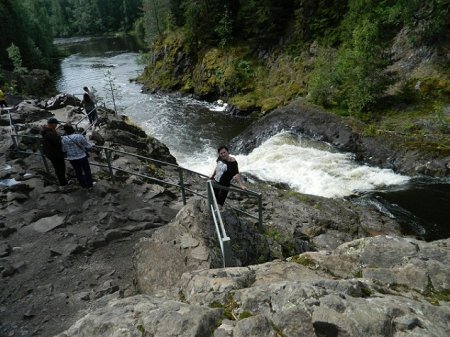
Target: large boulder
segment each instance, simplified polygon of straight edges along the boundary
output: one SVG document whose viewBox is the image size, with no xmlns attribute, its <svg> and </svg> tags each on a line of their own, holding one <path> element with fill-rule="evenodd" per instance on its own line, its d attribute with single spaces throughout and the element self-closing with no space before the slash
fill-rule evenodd
<svg viewBox="0 0 450 337">
<path fill-rule="evenodd" d="M 107 126 L 101 131 L 101 135 L 106 143 L 114 147 L 121 146 L 140 155 L 171 163 L 176 164 L 176 159 L 171 154 L 167 146 L 155 138 L 147 135 L 144 130 L 135 125 L 125 116 L 114 116 L 110 115 L 107 122 Z"/>
<path fill-rule="evenodd" d="M 63 108 L 67 106 L 80 106 L 81 102 L 82 101 L 73 95 L 67 94 L 59 94 L 49 99 L 46 103 L 46 109 L 50 110 L 54 110 Z"/>
<path fill-rule="evenodd" d="M 136 272 L 136 283 L 138 290 L 142 293 L 151 294 L 161 290 L 168 289 L 175 285 L 184 272 L 200 269 L 221 267 L 221 259 L 219 245 L 215 231 L 209 220 L 209 214 L 206 207 L 202 207 L 202 201 L 196 200 L 183 208 L 171 223 L 155 232 L 152 237 L 143 239 L 136 245 L 135 252 L 133 259 Z"/>
<path fill-rule="evenodd" d="M 222 310 L 200 306 L 195 306 L 173 301 L 167 301 L 160 298 L 142 295 L 123 299 L 113 300 L 106 305 L 94 311 L 83 318 L 66 331 L 56 337 L 119 337 L 126 336 L 131 337 L 154 336 L 195 336 L 199 337 L 208 336 L 218 323 L 222 315 Z"/>
<path fill-rule="evenodd" d="M 149 238 L 142 239 L 136 247 L 133 260 L 136 272 L 136 282 L 138 290 L 142 293 L 151 294 L 163 290 L 167 290 L 173 287 L 179 280 L 183 273 L 203 269 L 219 268 L 223 266 L 223 259 L 215 227 L 211 220 L 206 200 L 196 198 L 192 200 L 181 210 L 170 224 L 160 228 Z M 228 209 L 222 212 L 223 219 L 227 234 L 230 238 L 232 253 L 230 259 L 231 265 L 238 266 L 254 264 L 261 260 L 265 261 L 271 258 L 269 245 L 265 236 L 259 233 L 258 228 L 242 219 L 241 220 L 233 210 Z"/>
<path fill-rule="evenodd" d="M 396 237 L 380 236 L 358 240 L 342 245 L 333 251 L 301 254 L 284 261 L 277 261 L 244 267 L 188 271 L 181 275 L 171 291 L 161 292 L 154 297 L 142 296 L 119 300 L 114 300 L 80 320 L 65 333 L 58 336 L 105 336 L 104 331 L 115 337 L 113 330 L 131 336 L 139 336 L 136 330 L 141 331 L 143 336 L 200 336 L 211 335 L 216 337 L 277 336 L 295 337 L 352 336 L 447 336 L 450 326 L 450 318 L 448 271 L 449 254 L 448 249 L 449 239 L 430 243 Z M 416 287 L 417 282 L 411 273 L 407 278 L 399 270 L 404 266 L 411 266 L 426 273 L 432 285 L 423 291 Z M 164 270 L 171 270 L 172 259 L 162 260 L 148 256 L 148 268 L 164 265 L 155 269 L 165 279 Z M 174 307 L 180 312 L 170 329 L 160 329 L 162 321 L 160 317 L 173 318 Z M 199 334 L 199 321 L 201 317 L 211 330 L 205 335 Z M 371 272 L 376 268 L 380 268 L 389 276 L 384 278 Z M 192 320 L 182 332 L 178 329 L 187 316 Z M 399 271 L 399 278 L 392 283 L 390 277 Z M 143 306 L 150 314 L 148 318 L 142 311 Z M 218 321 L 216 326 L 209 325 L 214 318 Z M 130 317 L 140 317 L 140 321 L 134 320 L 130 322 Z M 223 311 L 209 311 L 216 307 Z M 187 242 L 194 242 L 192 237 Z"/>
</svg>

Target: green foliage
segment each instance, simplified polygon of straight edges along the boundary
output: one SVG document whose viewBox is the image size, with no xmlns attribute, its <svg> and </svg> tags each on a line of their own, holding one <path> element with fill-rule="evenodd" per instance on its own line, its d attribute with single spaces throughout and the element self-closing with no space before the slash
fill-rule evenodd
<svg viewBox="0 0 450 337">
<path fill-rule="evenodd" d="M 336 105 L 336 98 L 337 90 L 336 86 L 337 82 L 335 68 L 334 64 L 335 60 L 335 53 L 330 49 L 321 49 L 315 62 L 313 72 L 312 70 L 308 84 L 308 97 L 314 102 L 325 107 L 331 107 Z"/>
<path fill-rule="evenodd" d="M 448 30 L 448 3 L 443 0 L 432 0 L 428 2 L 400 0 L 371 1 L 367 0 L 252 0 L 248 1 L 144 0 L 144 21 L 152 24 L 156 33 L 152 35 L 155 48 L 153 55 L 163 55 L 169 60 L 151 60 L 150 71 L 145 76 L 158 85 L 150 87 L 192 92 L 202 97 L 212 98 L 221 97 L 242 109 L 262 114 L 287 103 L 294 98 L 307 95 L 313 102 L 334 110 L 343 115 L 352 115 L 362 119 L 369 119 L 385 100 L 387 90 L 396 79 L 388 70 L 391 63 L 391 47 L 394 39 L 403 28 L 408 27 L 408 34 L 415 42 L 427 39 L 444 40 Z M 183 45 L 172 49 L 165 39 L 182 31 Z M 190 64 L 178 64 L 175 55 L 180 55 L 180 50 L 187 52 Z M 429 81 L 430 92 L 434 95 L 437 87 L 447 90 L 445 83 Z"/>
<path fill-rule="evenodd" d="M 316 269 L 317 266 L 314 260 L 308 255 L 302 254 L 303 255 L 299 255 L 292 257 L 292 262 L 298 263 L 311 269 Z"/>
<path fill-rule="evenodd" d="M 107 94 L 107 98 L 110 104 L 112 102 L 114 109 L 116 116 L 118 112 L 117 109 L 116 101 L 120 100 L 122 98 L 120 86 L 116 83 L 116 79 L 115 77 L 110 70 L 107 70 L 104 75 L 104 79 L 105 83 L 104 88 Z"/>
<path fill-rule="evenodd" d="M 184 28 L 186 32 L 187 39 L 195 50 L 200 44 L 217 44 L 220 40 L 216 30 L 216 25 L 222 25 L 221 20 L 224 7 L 228 5 L 219 0 L 202 1 L 190 0 L 182 0 L 181 5 L 184 17 Z"/>
<path fill-rule="evenodd" d="M 230 15 L 230 12 L 227 7 L 224 7 L 224 11 L 223 15 L 220 20 L 218 25 L 215 29 L 215 31 L 218 35 L 220 41 L 219 44 L 220 47 L 224 47 L 230 43 L 232 39 L 232 23 Z"/>
<path fill-rule="evenodd" d="M 0 51 L 0 63 L 5 69 L 9 70 L 14 68 L 11 59 L 5 49 L 13 43 L 20 51 L 22 62 L 22 66 L 30 69 L 39 68 L 51 69 L 56 66 L 52 59 L 57 55 L 56 49 L 53 45 L 53 37 L 46 10 L 46 1 L 42 0 L 2 0 L 0 3 L 0 21 L 2 24 L 2 34 L 0 34 L 0 45 L 4 47 Z"/>
<path fill-rule="evenodd" d="M 441 291 L 438 291 L 435 289 L 430 277 L 429 275 L 428 278 L 428 282 L 424 294 L 429 302 L 434 305 L 440 305 L 440 301 L 450 302 L 450 290 L 446 289 Z"/>
<path fill-rule="evenodd" d="M 414 30 L 413 37 L 417 40 L 421 40 L 431 42 L 437 41 L 441 38 L 445 37 L 445 33 L 448 32 L 449 26 L 450 7 L 447 0 L 431 0 L 427 1 L 413 0 L 398 0 L 398 11 L 396 17 L 399 21 L 408 26 Z"/>
<path fill-rule="evenodd" d="M 146 332 L 145 327 L 141 324 L 137 326 L 138 331 L 141 333 L 141 337 L 144 337 Z"/>
<path fill-rule="evenodd" d="M 380 33 L 383 24 L 366 14 L 364 18 L 360 18 L 356 23 L 352 23 L 351 28 L 347 27 L 351 34 L 346 41 L 335 54 L 326 49 L 321 51 L 317 60 L 309 81 L 310 97 L 314 102 L 329 107 L 334 107 L 346 109 L 352 114 L 359 114 L 372 108 L 390 83 L 387 74 L 384 70 L 390 62 L 384 50 L 385 42 Z"/>
<path fill-rule="evenodd" d="M 339 34 L 338 27 L 347 11 L 348 1 L 336 0 L 304 0 L 302 1 L 298 1 L 298 6 L 295 12 L 294 22 L 295 28 L 293 36 L 293 43 L 297 45 L 303 46 L 305 43 L 316 40 L 321 40 L 326 45 L 333 45 L 339 42 Z"/>
<path fill-rule="evenodd" d="M 170 8 L 170 0 L 144 0 L 143 3 L 144 21 L 145 37 L 146 41 L 150 43 L 164 34 L 164 32 L 172 26 L 172 16 Z"/>
<path fill-rule="evenodd" d="M 13 64 L 14 70 L 13 68 L 14 73 L 20 76 L 26 74 L 28 70 L 24 67 L 22 65 L 22 59 L 20 51 L 18 47 L 12 43 L 7 49 L 8 55 L 11 60 Z"/>
<path fill-rule="evenodd" d="M 248 40 L 257 45 L 263 45 L 267 46 L 272 44 L 278 40 L 283 34 L 288 24 L 291 20 L 293 16 L 294 2 L 287 0 L 249 0 L 241 3 L 237 12 L 236 19 L 237 34 L 240 39 Z"/>
<path fill-rule="evenodd" d="M 223 306 L 224 312 L 224 316 L 228 319 L 232 320 L 236 320 L 236 315 L 235 317 L 234 310 L 238 308 L 239 308 L 239 304 L 236 301 L 233 296 L 233 292 L 232 294 L 231 292 L 227 294 L 226 299 L 226 300 Z"/>
<path fill-rule="evenodd" d="M 363 298 L 367 298 L 372 296 L 374 293 L 374 292 L 371 288 L 367 287 L 363 287 L 361 288 L 362 296 Z"/>
<path fill-rule="evenodd" d="M 251 312 L 247 311 L 242 311 L 244 312 L 240 313 L 239 318 L 240 320 L 248 318 L 253 316 L 253 314 Z"/>
</svg>

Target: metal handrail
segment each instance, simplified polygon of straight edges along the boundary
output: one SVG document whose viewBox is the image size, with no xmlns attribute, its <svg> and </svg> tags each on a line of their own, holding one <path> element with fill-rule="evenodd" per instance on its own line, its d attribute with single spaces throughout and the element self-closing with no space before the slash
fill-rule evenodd
<svg viewBox="0 0 450 337">
<path fill-rule="evenodd" d="M 78 127 L 81 122 L 87 119 L 89 119 L 89 115 L 93 113 L 97 108 L 96 105 L 94 108 L 87 113 L 74 125 L 76 130 L 77 130 L 80 128 Z M 89 129 L 93 128 L 94 124 L 95 123 L 90 123 L 90 119 L 89 121 L 89 126 L 81 132 L 83 133 L 81 134 L 86 134 Z"/>
<path fill-rule="evenodd" d="M 229 187 L 224 186 L 220 184 L 213 180 L 211 180 L 211 182 L 214 188 L 231 191 L 232 192 L 244 193 L 250 196 L 254 197 L 258 199 L 258 216 L 255 216 L 251 214 L 240 209 L 233 207 L 229 207 L 232 209 L 237 212 L 258 220 L 258 225 L 259 229 L 262 229 L 263 216 L 262 211 L 262 194 L 248 189 L 243 189 L 233 184 Z"/>
<path fill-rule="evenodd" d="M 218 237 L 219 243 L 221 250 L 223 261 L 223 268 L 231 266 L 231 242 L 230 238 L 227 234 L 224 226 L 220 212 L 214 192 L 213 182 L 211 180 L 207 181 L 208 201 L 208 208 L 210 212 Z"/>
<path fill-rule="evenodd" d="M 184 183 L 184 177 L 183 172 L 185 172 L 197 175 L 201 177 L 209 179 L 207 175 L 191 170 L 175 164 L 144 156 L 102 146 L 93 146 L 103 151 L 104 151 L 107 164 L 103 164 L 91 161 L 90 162 L 91 165 L 107 168 L 113 183 L 115 179 L 114 171 L 121 171 L 126 173 L 144 178 L 163 184 L 180 188 L 182 195 L 183 204 L 186 205 L 186 191 L 206 199 L 208 196 L 188 188 Z M 179 171 L 179 180 L 177 184 L 163 180 L 147 175 L 131 171 L 118 167 L 112 165 L 112 153 L 118 153 L 124 155 L 129 156 L 148 161 L 164 166 L 169 166 Z M 231 207 L 230 208 L 237 212 L 258 220 L 258 227 L 262 229 L 263 218 L 262 209 L 262 194 L 258 192 L 248 189 L 243 189 L 233 184 L 229 187 L 224 186 L 212 181 L 213 187 L 239 193 L 243 193 L 258 199 L 258 217 L 239 208 Z M 34 152 L 22 151 L 18 149 L 18 142 L 15 137 L 32 138 L 40 141 L 42 137 L 26 135 L 10 134 L 16 147 L 16 151 L 22 153 L 32 155 L 41 155 L 48 174 L 50 172 L 43 153 L 38 154 Z"/>
<path fill-rule="evenodd" d="M 231 266 L 231 241 L 226 232 L 214 192 L 214 188 L 218 188 L 245 194 L 258 199 L 258 217 L 242 210 L 232 207 L 230 208 L 236 211 L 258 220 L 258 227 L 262 230 L 262 194 L 258 192 L 246 189 L 245 190 L 233 185 L 229 187 L 223 186 L 210 179 L 207 175 L 179 166 L 179 165 L 119 150 L 101 146 L 93 146 L 105 152 L 106 164 L 90 161 L 91 165 L 107 168 L 113 183 L 115 179 L 114 171 L 121 171 L 136 176 L 154 181 L 158 183 L 180 188 L 182 196 L 183 204 L 186 205 L 186 191 L 204 198 L 208 199 L 208 208 L 215 226 L 219 241 L 223 259 L 223 267 Z M 112 165 L 112 153 L 117 153 L 156 163 L 162 166 L 168 166 L 177 170 L 179 174 L 179 179 L 178 183 L 162 180 L 148 175 L 130 171 Z M 39 153 L 33 152 L 23 151 L 19 149 L 20 138 L 22 137 L 42 140 L 40 136 L 20 135 L 18 134 L 14 125 L 10 112 L 8 110 L 12 142 L 17 152 L 32 155 L 41 155 L 46 171 L 50 172 L 48 163 L 41 147 L 39 147 Z M 184 179 L 183 172 L 194 174 L 207 179 L 207 194 L 206 196 L 194 190 L 188 188 L 184 183 Z M 89 116 L 85 115 L 82 120 Z"/>
</svg>

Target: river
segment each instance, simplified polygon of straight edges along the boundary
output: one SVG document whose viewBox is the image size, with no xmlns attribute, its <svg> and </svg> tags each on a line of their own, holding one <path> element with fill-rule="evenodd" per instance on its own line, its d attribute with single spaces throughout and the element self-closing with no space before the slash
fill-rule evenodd
<svg viewBox="0 0 450 337">
<path fill-rule="evenodd" d="M 420 235 L 428 240 L 450 237 L 450 186 L 447 181 L 414 178 L 397 174 L 390 170 L 356 164 L 351 153 L 339 153 L 327 144 L 310 140 L 300 135 L 281 133 L 269 139 L 247 156 L 236 154 L 241 172 L 268 181 L 286 184 L 298 192 L 328 197 L 345 197 L 371 206 L 401 220 L 405 233 Z M 108 106 L 112 107 L 108 92 L 105 88 L 107 70 L 112 74 L 119 98 L 117 102 L 119 113 L 127 115 L 148 133 L 166 144 L 181 166 L 209 175 L 213 171 L 217 146 L 227 143 L 246 128 L 253 121 L 249 118 L 236 118 L 223 113 L 223 107 L 216 104 L 173 95 L 147 94 L 141 92 L 141 86 L 130 79 L 136 77 L 144 68 L 136 62 L 139 58 L 139 45 L 128 38 L 72 39 L 58 40 L 57 44 L 65 48 L 71 54 L 61 62 L 61 72 L 57 82 L 58 91 L 81 96 L 84 85 L 94 88 L 97 96 L 103 99 Z"/>
</svg>

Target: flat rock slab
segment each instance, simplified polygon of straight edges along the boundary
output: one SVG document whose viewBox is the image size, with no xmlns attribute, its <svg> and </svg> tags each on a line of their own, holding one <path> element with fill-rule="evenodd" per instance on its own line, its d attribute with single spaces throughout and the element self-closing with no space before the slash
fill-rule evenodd
<svg viewBox="0 0 450 337">
<path fill-rule="evenodd" d="M 53 216 L 42 218 L 35 222 L 31 224 L 31 227 L 38 232 L 43 233 L 49 232 L 57 227 L 61 226 L 64 222 L 65 216 L 61 215 L 53 215 Z"/>
</svg>

